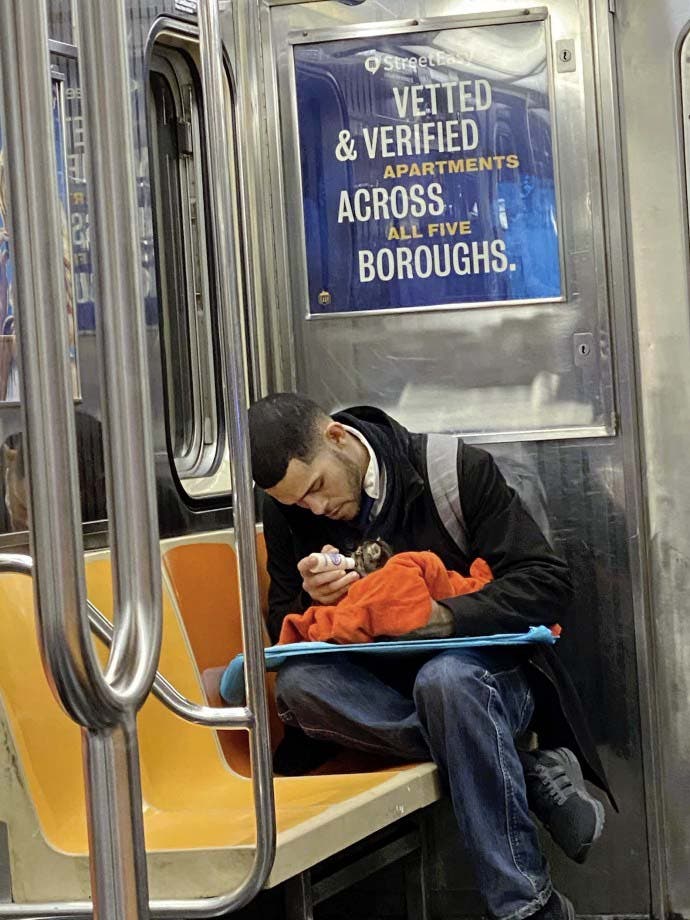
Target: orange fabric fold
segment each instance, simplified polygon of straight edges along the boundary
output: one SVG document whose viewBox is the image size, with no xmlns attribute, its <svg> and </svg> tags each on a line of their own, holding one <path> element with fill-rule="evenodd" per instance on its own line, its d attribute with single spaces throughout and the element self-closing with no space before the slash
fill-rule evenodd
<svg viewBox="0 0 690 920">
<path fill-rule="evenodd" d="M 311 606 L 302 614 L 289 613 L 284 619 L 278 645 L 304 641 L 321 641 L 345 644 L 370 642 L 381 636 L 401 636 L 428 624 L 431 612 L 431 601 L 476 592 L 492 580 L 492 572 L 485 560 L 477 559 L 471 564 L 469 576 L 463 576 L 456 572 L 447 570 L 435 552 L 402 552 L 392 557 L 383 568 L 354 583 L 345 596 L 335 605 Z"/>
</svg>

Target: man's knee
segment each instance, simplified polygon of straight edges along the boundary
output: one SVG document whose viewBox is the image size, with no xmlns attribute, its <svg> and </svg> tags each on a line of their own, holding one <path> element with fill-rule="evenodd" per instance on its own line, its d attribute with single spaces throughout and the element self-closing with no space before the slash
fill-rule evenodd
<svg viewBox="0 0 690 920">
<path fill-rule="evenodd" d="M 478 685 L 486 673 L 486 668 L 480 663 L 473 659 L 453 654 L 443 654 L 433 658 L 422 666 L 419 671 L 414 685 L 414 698 L 416 703 L 422 702 L 426 699 L 431 698 L 437 700 L 448 692 L 455 698 L 466 693 L 474 696 Z"/>
<path fill-rule="evenodd" d="M 317 661 L 293 660 L 286 663 L 278 670 L 276 684 L 276 697 L 290 708 L 295 708 L 305 701 L 311 699 L 321 699 L 328 696 L 343 684 L 338 663 Z"/>
<path fill-rule="evenodd" d="M 289 705 L 303 696 L 305 686 L 309 686 L 309 681 L 311 666 L 307 663 L 296 661 L 287 661 L 278 671 L 276 681 L 276 696 Z"/>
</svg>

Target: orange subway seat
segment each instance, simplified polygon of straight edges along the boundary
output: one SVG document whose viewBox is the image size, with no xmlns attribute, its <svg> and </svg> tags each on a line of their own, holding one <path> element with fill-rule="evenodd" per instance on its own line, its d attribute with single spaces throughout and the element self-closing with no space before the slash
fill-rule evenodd
<svg viewBox="0 0 690 920">
<path fill-rule="evenodd" d="M 196 542 L 176 546 L 164 552 L 164 567 L 200 673 L 225 667 L 232 658 L 243 650 L 240 613 L 240 600 L 237 559 L 234 549 L 227 543 Z M 251 775 L 247 732 L 218 732 L 221 746 L 228 763 L 237 772 L 245 776 Z M 275 708 L 275 673 L 266 676 L 272 744 L 274 750 L 283 736 L 283 727 Z M 261 533 L 257 539 L 260 587 L 263 617 L 267 604 L 268 580 L 265 564 L 265 544 Z M 210 704 L 223 705 L 220 697 L 207 684 L 207 696 Z M 264 630 L 265 645 L 270 642 Z"/>
</svg>

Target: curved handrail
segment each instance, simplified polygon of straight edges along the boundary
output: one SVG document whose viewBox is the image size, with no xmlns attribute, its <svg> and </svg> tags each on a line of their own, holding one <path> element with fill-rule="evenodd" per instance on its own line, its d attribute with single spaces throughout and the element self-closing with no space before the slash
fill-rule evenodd
<svg viewBox="0 0 690 920">
<path fill-rule="evenodd" d="M 41 154 L 54 148 L 45 0 L 0 3 L 0 63 L 3 86 L 15 88 L 4 100 L 8 189 L 18 309 L 16 319 L 18 335 L 27 466 L 31 500 L 31 537 L 34 557 L 40 560 L 35 573 L 36 608 L 42 652 L 51 685 L 68 713 L 81 725 L 104 726 L 115 723 L 118 713 L 94 651 L 86 618 L 82 539 L 73 402 L 66 344 L 68 340 L 66 311 L 54 307 L 64 302 L 64 276 L 57 176 L 54 157 Z"/>
<path fill-rule="evenodd" d="M 161 673 L 157 671 L 152 684 L 152 693 L 169 709 L 185 721 L 217 729 L 254 729 L 255 721 L 253 713 L 247 707 L 215 707 L 197 704 L 184 697 Z M 94 604 L 87 600 L 92 631 L 109 646 L 112 639 L 113 628 L 110 622 Z M 0 554 L 0 572 L 3 571 L 2 558 Z"/>
<path fill-rule="evenodd" d="M 121 2 L 86 2 L 79 18 L 86 104 L 91 144 L 100 154 L 91 157 L 93 198 L 99 202 L 91 220 L 96 248 L 109 254 L 95 270 L 101 303 L 104 431 L 115 563 L 115 607 L 118 613 L 112 658 L 105 675 L 94 652 L 86 616 L 78 475 L 71 372 L 66 345 L 68 340 L 66 311 L 54 307 L 64 301 L 63 236 L 55 161 L 41 153 L 54 147 L 45 0 L 17 0 L 0 4 L 3 84 L 23 90 L 8 95 L 6 110 L 7 149 L 11 212 L 21 213 L 25 219 L 11 221 L 16 260 L 15 274 L 20 306 L 17 317 L 32 519 L 31 536 L 36 562 L 37 609 L 43 654 L 61 702 L 76 721 L 92 729 L 114 723 L 123 709 L 139 707 L 148 692 L 160 648 L 161 588 L 150 419 L 137 228 L 136 192 L 131 156 L 122 156 L 122 125 L 132 125 L 128 67 L 125 49 L 126 26 Z M 91 41 L 94 36 L 105 36 L 108 50 Z M 109 103 L 104 116 L 98 100 L 107 98 Z M 126 558 L 118 551 L 118 545 L 129 548 Z M 109 186 L 106 176 L 118 173 Z M 124 92 L 112 92 L 120 84 Z"/>
<path fill-rule="evenodd" d="M 253 714 L 246 707 L 213 707 L 194 703 L 182 695 L 160 672 L 156 671 L 151 691 L 167 708 L 186 721 L 216 729 L 249 729 L 254 727 Z M 33 561 L 30 556 L 23 554 L 0 553 L 0 574 L 12 573 L 33 577 Z M 113 630 L 112 624 L 96 606 L 87 600 L 87 605 L 91 631 L 106 644 L 110 646 L 112 642 Z"/>
<path fill-rule="evenodd" d="M 186 721 L 221 730 L 244 729 L 256 730 L 253 713 L 245 707 L 213 707 L 196 704 L 186 698 L 160 673 L 156 672 L 152 687 L 153 694 L 173 712 Z M 249 875 L 243 885 L 230 895 L 190 900 L 155 900 L 150 903 L 152 917 L 176 917 L 189 911 L 203 917 L 219 916 L 232 908 L 236 898 L 250 892 L 252 888 L 245 887 L 252 881 Z M 89 900 L 53 903 L 0 904 L 0 918 L 21 918 L 35 920 L 51 917 L 73 918 L 91 916 L 93 912 L 93 904 Z M 0 553 L 0 575 L 7 573 L 22 574 L 32 578 L 34 572 L 33 559 L 25 554 Z M 95 635 L 108 645 L 112 640 L 113 626 L 97 607 L 87 600 L 90 626 Z"/>
</svg>

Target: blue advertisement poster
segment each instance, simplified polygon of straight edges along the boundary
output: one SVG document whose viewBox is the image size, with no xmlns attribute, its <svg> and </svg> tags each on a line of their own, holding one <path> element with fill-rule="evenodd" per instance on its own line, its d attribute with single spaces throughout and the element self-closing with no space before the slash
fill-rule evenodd
<svg viewBox="0 0 690 920">
<path fill-rule="evenodd" d="M 10 229 L 8 225 L 8 201 L 6 153 L 1 129 L 0 130 L 0 403 L 17 403 L 20 398 L 15 325 L 14 276 Z M 68 321 L 69 350 L 72 373 L 73 392 L 76 399 L 79 395 L 79 387 L 74 310 L 72 255 L 70 241 L 64 126 L 62 99 L 63 84 L 61 78 L 53 78 L 52 83 L 52 108 L 54 135 L 54 153 L 56 161 L 61 223 L 61 242 L 65 287 L 65 305 Z"/>
<path fill-rule="evenodd" d="M 560 299 L 562 287 L 546 36 L 543 21 L 527 21 L 294 45 L 294 58 L 310 315 Z"/>
<path fill-rule="evenodd" d="M 61 235 L 65 289 L 65 299 L 68 327 L 69 349 L 72 377 L 73 396 L 78 399 L 80 393 L 80 385 L 78 367 L 74 303 L 74 272 L 69 208 L 64 102 L 64 80 L 55 77 L 52 81 L 52 105 L 55 151 L 60 209 Z"/>
<path fill-rule="evenodd" d="M 10 232 L 8 224 L 8 199 L 6 161 L 6 155 L 2 133 L 2 127 L 0 124 L 0 402 L 16 402 L 19 398 L 19 388 L 14 331 L 13 270 L 10 245 Z"/>
</svg>

